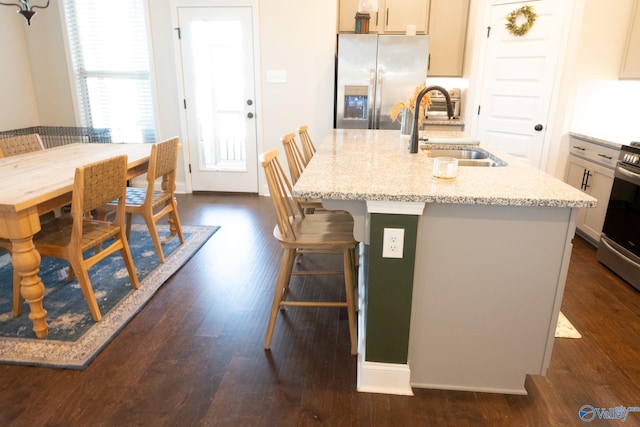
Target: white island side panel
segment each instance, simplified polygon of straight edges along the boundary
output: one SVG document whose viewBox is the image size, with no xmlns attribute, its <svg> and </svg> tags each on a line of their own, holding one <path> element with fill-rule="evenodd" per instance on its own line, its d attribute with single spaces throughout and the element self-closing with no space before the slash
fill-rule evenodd
<svg viewBox="0 0 640 427">
<path fill-rule="evenodd" d="M 571 248 L 570 239 L 576 224 L 570 208 L 512 207 L 428 204 L 419 224 L 409 349 L 409 363 L 412 387 L 525 394 L 524 382 L 527 374 L 544 375 L 551 355 L 554 327 L 560 307 L 566 276 L 566 268 Z"/>
</svg>

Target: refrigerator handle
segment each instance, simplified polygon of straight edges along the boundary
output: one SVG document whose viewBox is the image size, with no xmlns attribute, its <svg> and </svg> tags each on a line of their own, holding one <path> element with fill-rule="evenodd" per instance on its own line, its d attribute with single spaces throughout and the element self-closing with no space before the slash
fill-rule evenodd
<svg viewBox="0 0 640 427">
<path fill-rule="evenodd" d="M 374 129 L 379 129 L 380 125 L 381 109 L 382 104 L 383 88 L 383 80 L 384 68 L 379 65 L 377 73 L 376 89 L 375 100 L 375 125 Z"/>
<path fill-rule="evenodd" d="M 367 129 L 374 129 L 375 121 L 375 106 L 373 105 L 376 95 L 375 91 L 376 83 L 376 70 L 374 65 L 370 69 L 370 82 L 368 90 L 367 114 L 368 124 Z"/>
</svg>

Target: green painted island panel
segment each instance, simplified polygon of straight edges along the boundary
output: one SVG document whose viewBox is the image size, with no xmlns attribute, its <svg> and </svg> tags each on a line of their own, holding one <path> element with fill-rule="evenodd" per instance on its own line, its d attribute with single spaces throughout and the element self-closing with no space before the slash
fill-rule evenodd
<svg viewBox="0 0 640 427">
<path fill-rule="evenodd" d="M 370 245 L 368 249 L 367 302 L 366 337 L 366 360 L 374 362 L 406 364 L 408 359 L 408 348 L 415 256 L 418 215 L 372 214 L 370 221 Z M 382 258 L 384 228 L 400 228 L 405 230 L 404 237 L 403 258 Z"/>
</svg>

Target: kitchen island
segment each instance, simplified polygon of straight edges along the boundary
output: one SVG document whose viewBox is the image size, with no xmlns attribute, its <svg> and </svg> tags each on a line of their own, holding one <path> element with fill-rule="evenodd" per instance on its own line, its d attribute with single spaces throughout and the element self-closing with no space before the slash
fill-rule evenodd
<svg viewBox="0 0 640 427">
<path fill-rule="evenodd" d="M 317 151 L 293 189 L 298 197 L 321 198 L 326 208 L 348 210 L 355 218 L 354 236 L 362 243 L 359 281 L 358 358 L 358 390 L 362 391 L 410 395 L 415 387 L 525 394 L 524 382 L 527 374 L 544 375 L 550 361 L 556 323 L 562 300 L 578 208 L 596 206 L 596 200 L 566 184 L 497 150 L 479 145 L 506 166 L 495 167 L 460 166 L 455 181 L 443 182 L 432 177 L 433 161 L 420 150 L 416 155 L 408 152 L 408 142 L 395 131 L 369 130 L 334 130 L 320 143 Z M 404 237 L 399 258 L 382 257 L 385 229 L 400 229 Z M 430 132 L 430 137 L 461 137 L 459 132 Z M 466 145 L 446 145 L 451 148 L 462 148 Z"/>
</svg>

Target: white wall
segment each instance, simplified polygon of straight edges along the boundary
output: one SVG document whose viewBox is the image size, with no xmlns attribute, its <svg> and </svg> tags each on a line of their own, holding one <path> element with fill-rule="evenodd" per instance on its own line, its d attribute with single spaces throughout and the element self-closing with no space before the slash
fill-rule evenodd
<svg viewBox="0 0 640 427">
<path fill-rule="evenodd" d="M 577 65 L 578 75 L 571 126 L 571 130 L 604 139 L 626 144 L 632 140 L 640 140 L 640 124 L 637 101 L 640 97 L 640 81 L 626 81 L 618 79 L 623 52 L 627 37 L 632 9 L 632 0 L 617 0 L 615 9 L 611 7 L 609 2 L 605 0 L 595 1 L 591 0 L 586 10 L 580 35 L 580 46 Z M 603 27 L 602 22 L 609 24 Z"/>
<path fill-rule="evenodd" d="M 333 126 L 334 60 L 336 36 L 337 3 L 333 1 L 287 0 L 258 0 L 259 7 L 260 71 L 264 77 L 266 70 L 286 70 L 287 83 L 266 83 L 263 77 L 257 86 L 259 91 L 258 104 L 259 119 L 258 151 L 265 151 L 272 148 L 281 148 L 280 137 L 296 130 L 301 124 L 307 124 L 312 138 L 319 143 L 321 139 Z M 5 60 L 0 70 L 0 130 L 39 125 L 77 125 L 67 71 L 66 55 L 60 21 L 59 2 L 53 2 L 49 8 L 41 11 L 33 18 L 31 28 L 10 7 L 0 6 L 0 57 L 13 59 L 9 64 Z M 172 23 L 171 0 L 148 0 L 158 103 L 158 139 L 178 135 L 184 138 L 180 124 L 182 111 L 177 78 L 174 45 L 175 32 Z M 178 175 L 178 188 L 185 188 L 183 171 Z M 259 175 L 263 181 L 261 169 Z"/>
<path fill-rule="evenodd" d="M 0 55 L 1 59 L 0 74 L 0 131 L 33 126 L 38 124 L 39 120 L 36 100 L 31 73 L 31 67 L 27 53 L 27 43 L 25 37 L 25 32 L 28 27 L 25 20 L 16 13 L 17 7 L 0 6 Z"/>
<path fill-rule="evenodd" d="M 262 118 L 263 133 L 262 150 L 279 148 L 282 152 L 280 138 L 288 133 L 295 132 L 299 126 L 307 123 L 311 137 L 317 144 L 333 126 L 334 84 L 334 75 L 336 43 L 337 1 L 285 0 L 262 0 L 260 9 L 262 65 L 262 99 L 263 103 Z M 287 83 L 266 83 L 264 77 L 267 70 L 285 70 L 287 74 Z"/>
<path fill-rule="evenodd" d="M 32 25 L 25 28 L 28 55 L 33 76 L 33 86 L 36 96 L 39 121 L 36 125 L 49 126 L 76 126 L 76 116 L 70 86 L 70 82 L 64 49 L 62 28 L 60 18 L 62 14 L 60 1 L 53 1 L 47 9 L 39 10 L 32 20 Z"/>
<path fill-rule="evenodd" d="M 554 140 L 559 141 L 552 148 L 549 172 L 560 178 L 564 177 L 569 149 L 569 137 L 568 132 L 572 131 L 619 143 L 627 143 L 633 139 L 640 139 L 640 123 L 637 119 L 637 111 L 633 99 L 640 95 L 640 81 L 621 81 L 618 77 L 625 44 L 629 28 L 633 0 L 617 0 L 614 5 L 609 0 L 575 0 L 573 21 L 571 27 L 572 35 L 567 54 L 568 65 L 564 74 L 562 88 L 567 94 L 568 102 L 558 109 L 558 114 L 563 114 L 563 120 L 554 131 Z"/>
</svg>

